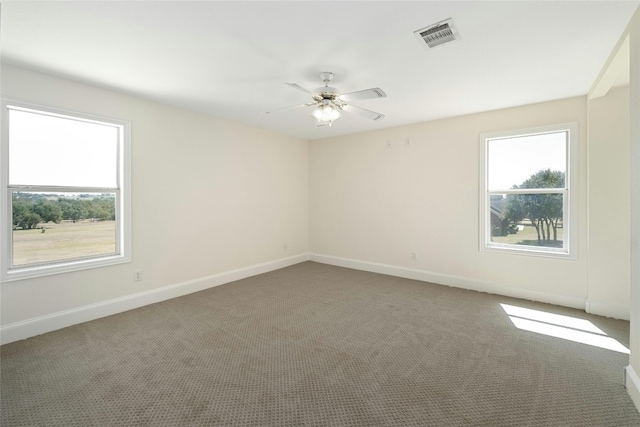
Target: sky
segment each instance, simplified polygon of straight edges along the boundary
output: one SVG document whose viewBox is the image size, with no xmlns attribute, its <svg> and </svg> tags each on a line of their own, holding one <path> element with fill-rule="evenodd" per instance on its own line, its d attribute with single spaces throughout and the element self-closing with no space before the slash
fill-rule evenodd
<svg viewBox="0 0 640 427">
<path fill-rule="evenodd" d="M 493 139 L 488 141 L 488 186 L 490 191 L 512 188 L 513 185 L 520 185 L 535 173 L 543 169 L 548 169 L 566 172 L 567 146 L 565 132 L 550 133 L 513 138 Z"/>
<path fill-rule="evenodd" d="M 10 165 L 9 176 L 10 185 L 25 185 L 72 186 L 114 188 L 117 186 L 117 163 L 119 130 L 117 126 L 57 117 L 26 111 L 10 109 L 9 144 Z"/>
</svg>

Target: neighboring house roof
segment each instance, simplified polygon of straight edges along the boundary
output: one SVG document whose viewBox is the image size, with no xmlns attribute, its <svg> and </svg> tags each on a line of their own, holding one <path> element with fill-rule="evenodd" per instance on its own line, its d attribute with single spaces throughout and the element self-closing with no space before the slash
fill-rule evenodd
<svg viewBox="0 0 640 427">
<path fill-rule="evenodd" d="M 504 207 L 505 199 L 503 198 L 494 198 L 492 197 L 490 201 L 490 210 L 491 214 L 496 216 L 501 219 L 504 219 Z"/>
<path fill-rule="evenodd" d="M 493 206 L 491 206 L 491 210 L 490 208 L 491 214 L 496 216 L 500 219 L 504 219 L 504 213 L 500 210 L 496 208 Z"/>
</svg>

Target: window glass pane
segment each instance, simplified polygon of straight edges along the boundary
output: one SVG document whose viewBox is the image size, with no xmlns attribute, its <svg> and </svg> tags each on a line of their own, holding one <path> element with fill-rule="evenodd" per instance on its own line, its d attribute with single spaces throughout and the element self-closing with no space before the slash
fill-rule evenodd
<svg viewBox="0 0 640 427">
<path fill-rule="evenodd" d="M 559 172 L 564 178 L 566 171 L 567 131 L 551 133 L 487 140 L 488 180 L 489 191 L 504 190 L 522 186 L 525 182 L 524 188 L 547 188 L 552 187 L 558 182 L 552 181 L 528 181 L 537 173 L 548 170 L 554 172 Z M 564 179 L 561 186 L 555 188 L 564 188 Z"/>
<path fill-rule="evenodd" d="M 21 267 L 28 265 L 39 264 L 106 255 L 114 255 L 116 251 L 116 226 L 115 193 L 65 193 L 21 192 L 13 191 L 12 196 L 12 212 L 13 228 L 12 235 L 13 265 Z"/>
<path fill-rule="evenodd" d="M 489 206 L 490 214 L 491 242 L 505 244 L 535 246 L 550 248 L 564 248 L 564 229 L 563 225 L 564 199 L 563 194 L 542 194 L 491 194 Z"/>
<path fill-rule="evenodd" d="M 10 185 L 70 186 L 112 188 L 117 188 L 117 155 L 119 132 L 119 126 L 89 122 L 26 111 L 9 109 L 9 139 Z"/>
</svg>

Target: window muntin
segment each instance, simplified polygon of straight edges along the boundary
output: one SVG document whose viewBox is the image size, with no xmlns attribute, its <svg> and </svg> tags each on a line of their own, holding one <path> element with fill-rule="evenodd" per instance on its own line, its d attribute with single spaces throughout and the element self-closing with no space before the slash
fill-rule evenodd
<svg viewBox="0 0 640 427">
<path fill-rule="evenodd" d="M 8 225 L 2 232 L 2 280 L 7 281 L 125 262 L 130 259 L 129 190 L 129 123 L 123 121 L 61 111 L 14 102 L 3 102 L 3 153 L 2 200 L 6 208 L 2 210 L 3 223 Z"/>
<path fill-rule="evenodd" d="M 482 178 L 481 249 L 550 256 L 575 257 L 575 252 L 572 248 L 572 228 L 575 221 L 575 197 L 571 188 L 572 159 L 575 155 L 575 143 L 571 139 L 577 137 L 577 125 L 571 124 L 528 130 L 481 136 L 483 152 Z"/>
</svg>

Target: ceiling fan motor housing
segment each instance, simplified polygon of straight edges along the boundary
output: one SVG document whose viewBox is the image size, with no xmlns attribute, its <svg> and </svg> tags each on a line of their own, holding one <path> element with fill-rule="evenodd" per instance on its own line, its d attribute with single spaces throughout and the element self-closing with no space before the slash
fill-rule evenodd
<svg viewBox="0 0 640 427">
<path fill-rule="evenodd" d="M 326 87 L 315 88 L 313 95 L 313 99 L 319 102 L 324 99 L 335 100 L 339 95 L 338 89 L 332 87 L 324 86 Z"/>
</svg>

